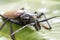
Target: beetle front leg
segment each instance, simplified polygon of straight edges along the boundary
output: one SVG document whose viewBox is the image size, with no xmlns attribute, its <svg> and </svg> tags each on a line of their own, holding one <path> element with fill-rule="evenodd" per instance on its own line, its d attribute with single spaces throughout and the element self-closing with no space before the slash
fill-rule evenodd
<svg viewBox="0 0 60 40">
<path fill-rule="evenodd" d="M 44 28 L 48 30 L 50 30 L 47 25 L 45 25 L 42 23 L 39 24 Z"/>
<path fill-rule="evenodd" d="M 47 19 L 44 13 L 41 13 L 38 17 L 38 18 L 42 16 L 43 14 L 44 16 L 44 18 Z M 45 21 L 48 23 L 49 27 L 48 29 L 51 30 L 49 29 L 53 29 L 52 28 L 48 21 Z"/>
<path fill-rule="evenodd" d="M 40 21 L 39 23 L 37 20 L 33 26 L 35 27 L 36 31 L 42 30 L 41 29 Z"/>
</svg>

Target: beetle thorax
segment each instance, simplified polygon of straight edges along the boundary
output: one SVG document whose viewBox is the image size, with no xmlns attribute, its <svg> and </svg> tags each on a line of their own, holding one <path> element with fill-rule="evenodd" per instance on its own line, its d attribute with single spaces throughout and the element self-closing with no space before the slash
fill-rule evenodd
<svg viewBox="0 0 60 40">
<path fill-rule="evenodd" d="M 25 14 L 24 12 L 24 14 L 20 16 L 21 21 L 25 24 L 27 24 L 35 21 L 37 18 L 35 15 Z"/>
</svg>

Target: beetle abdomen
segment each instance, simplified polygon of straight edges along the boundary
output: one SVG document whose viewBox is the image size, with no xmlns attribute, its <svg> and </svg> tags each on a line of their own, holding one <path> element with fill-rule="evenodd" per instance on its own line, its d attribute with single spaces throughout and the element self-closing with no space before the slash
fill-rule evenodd
<svg viewBox="0 0 60 40">
<path fill-rule="evenodd" d="M 5 15 L 5 17 L 14 19 L 21 15 L 20 11 L 19 13 L 18 10 L 10 10 L 12 11 L 8 11 L 3 14 L 4 17 Z"/>
</svg>

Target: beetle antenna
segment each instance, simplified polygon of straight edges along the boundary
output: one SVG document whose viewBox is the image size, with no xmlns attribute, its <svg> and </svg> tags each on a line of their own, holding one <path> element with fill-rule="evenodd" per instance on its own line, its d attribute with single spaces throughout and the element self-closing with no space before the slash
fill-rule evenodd
<svg viewBox="0 0 60 40">
<path fill-rule="evenodd" d="M 56 16 L 46 19 L 39 21 L 40 22 L 44 22 L 57 17 L 60 17 L 60 16 Z"/>
</svg>

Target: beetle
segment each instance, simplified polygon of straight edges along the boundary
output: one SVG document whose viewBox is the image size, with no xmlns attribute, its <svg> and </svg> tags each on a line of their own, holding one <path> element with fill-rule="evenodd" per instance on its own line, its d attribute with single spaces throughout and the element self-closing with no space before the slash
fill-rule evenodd
<svg viewBox="0 0 60 40">
<path fill-rule="evenodd" d="M 41 25 L 46 29 L 49 30 L 53 29 L 52 28 L 49 23 L 48 20 L 53 19 L 51 18 L 56 18 L 58 16 L 56 16 L 46 19 L 46 17 L 44 13 L 39 13 L 41 14 L 37 15 L 38 12 L 34 12 L 33 14 L 29 12 L 25 11 L 25 9 L 23 8 L 19 10 L 13 10 L 5 12 L 3 15 L 0 14 L 1 17 L 5 20 L 1 27 L 0 28 L 1 31 L 8 20 L 10 23 L 10 31 L 11 35 L 13 32 L 12 23 L 14 23 L 23 27 L 28 24 L 33 23 L 34 23 L 33 26 L 36 30 L 37 31 L 39 31 L 41 29 Z M 49 27 L 49 28 L 45 26 L 45 25 L 40 24 L 40 22 L 44 22 L 45 21 L 48 23 Z M 38 20 L 43 14 L 45 18 L 45 19 L 40 21 Z M 11 36 L 12 40 L 15 40 L 14 34 L 12 35 Z"/>
</svg>

